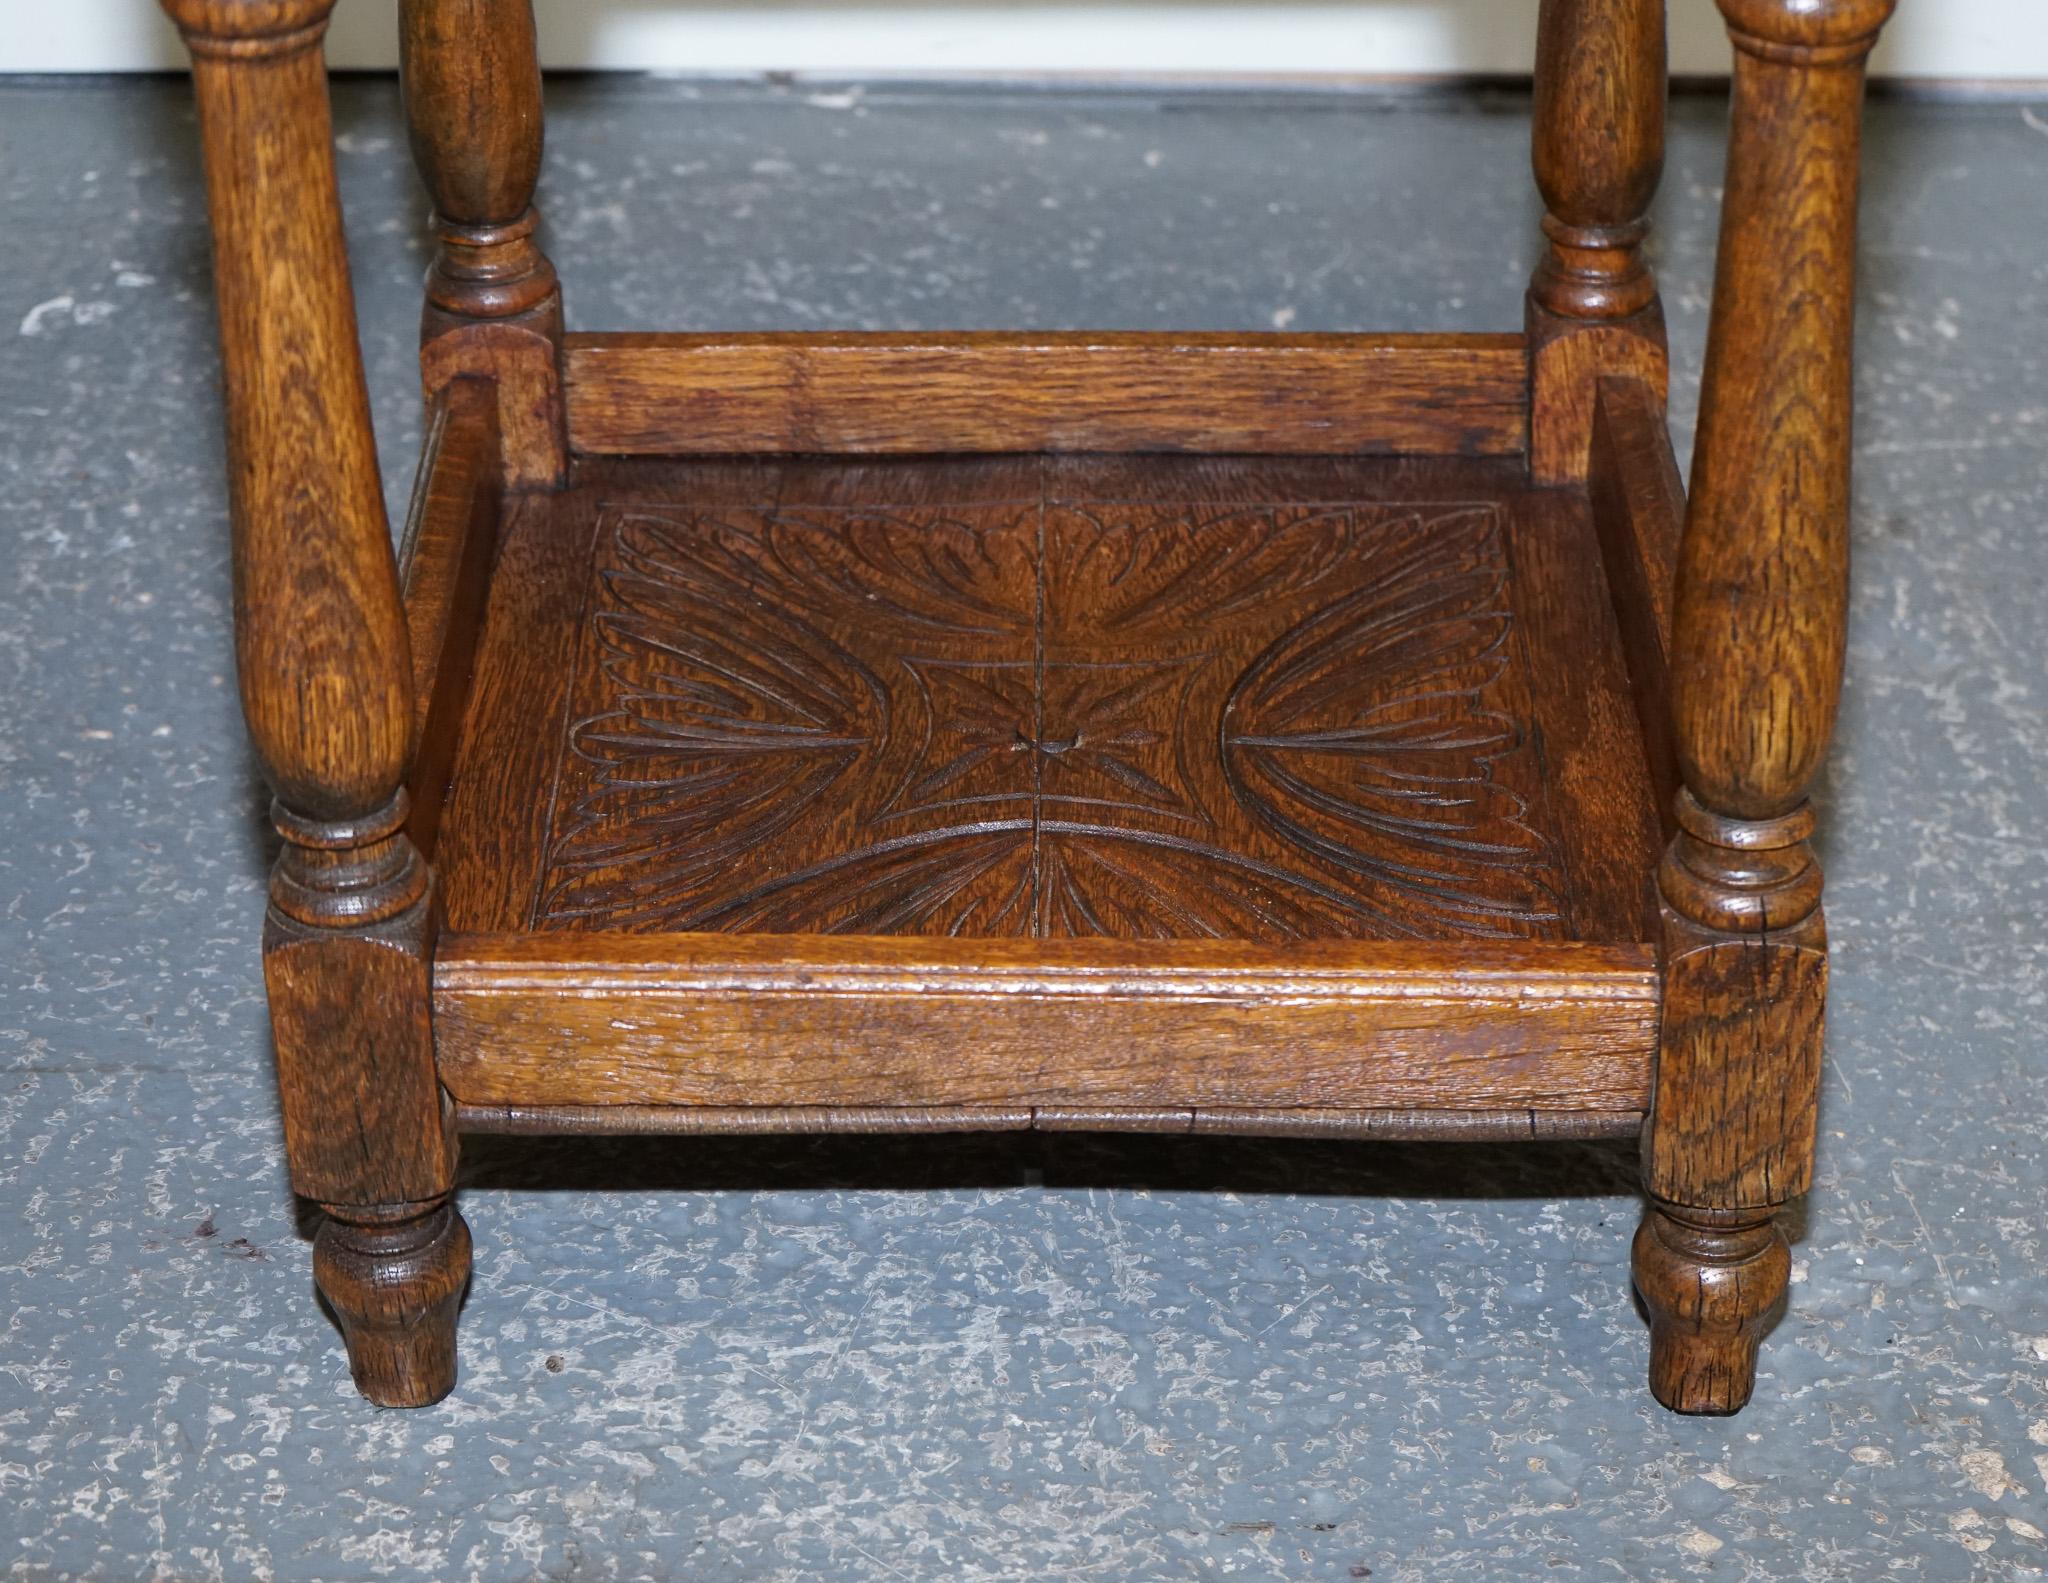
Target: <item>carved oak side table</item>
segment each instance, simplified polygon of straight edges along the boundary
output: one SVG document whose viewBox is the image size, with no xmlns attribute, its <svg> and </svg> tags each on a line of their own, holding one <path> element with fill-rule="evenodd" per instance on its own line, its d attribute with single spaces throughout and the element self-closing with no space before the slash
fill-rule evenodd
<svg viewBox="0 0 2048 1583">
<path fill-rule="evenodd" d="M 420 357 L 431 419 L 401 556 L 389 547 L 337 199 L 321 38 L 333 0 L 165 0 L 191 47 L 205 144 L 225 359 L 241 695 L 283 836 L 263 941 L 292 1184 L 326 1211 L 313 1262 L 370 1400 L 420 1406 L 450 1391 L 471 1242 L 451 1196 L 462 1133 L 1095 1129 L 1379 1139 L 1641 1136 L 1647 1208 L 1633 1248 L 1657 1399 L 1685 1413 L 1739 1409 L 1789 1275 L 1777 1214 L 1810 1178 L 1827 962 L 1808 791 L 1829 740 L 1844 650 L 1855 199 L 1863 64 L 1892 0 L 1720 0 L 1736 46 L 1726 204 L 1690 495 L 1667 438 L 1663 315 L 1642 246 L 1663 150 L 1662 0 L 1544 0 L 1533 141 L 1548 240 L 1519 333 L 1434 335 L 565 334 L 558 279 L 534 240 L 542 106 L 529 0 L 404 0 L 399 9 L 410 140 L 438 214 Z"/>
</svg>

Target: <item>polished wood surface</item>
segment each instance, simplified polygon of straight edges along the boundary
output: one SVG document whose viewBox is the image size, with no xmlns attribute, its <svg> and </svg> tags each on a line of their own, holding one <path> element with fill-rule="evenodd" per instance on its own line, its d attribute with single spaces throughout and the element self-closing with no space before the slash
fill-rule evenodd
<svg viewBox="0 0 2048 1583">
<path fill-rule="evenodd" d="M 1531 163 L 1546 206 L 1543 252 L 1530 285 L 1525 325 L 1530 365 L 1530 467 L 1536 479 L 1556 484 L 1587 478 L 1600 379 L 1632 377 L 1664 396 L 1669 374 L 1663 313 L 1645 250 L 1649 211 L 1663 168 L 1666 77 L 1665 0 L 1543 0 L 1539 13 Z"/>
<path fill-rule="evenodd" d="M 1541 0 L 1534 85 L 1532 166 L 1547 209 L 1544 228 L 1547 245 L 1531 288 L 1537 301 L 1551 312 L 1577 319 L 1627 319 L 1652 305 L 1658 293 L 1644 251 L 1648 211 L 1661 177 L 1664 154 L 1666 54 L 1664 0 Z"/>
<path fill-rule="evenodd" d="M 443 1112 L 431 1033 L 428 978 L 436 927 L 430 871 L 405 832 L 405 777 L 414 726 L 408 639 L 373 441 L 336 186 L 321 42 L 332 0 L 173 0 L 168 9 L 190 45 L 207 169 L 228 418 L 238 669 L 244 713 L 276 802 L 273 818 L 285 842 L 273 875 L 263 947 L 291 1185 L 324 1206 L 340 1240 L 402 1202 L 414 1216 L 444 1202 L 453 1186 L 454 1139 Z M 345 1291 L 331 1291 L 366 1394 L 416 1405 L 453 1388 L 452 1308 L 373 1347 Z"/>
<path fill-rule="evenodd" d="M 1128 1105 L 1193 1109 L 1295 1107 L 1464 1110 L 1637 1111 L 1646 1102 L 1659 996 L 1649 946 L 1441 946 L 1295 942 L 1282 952 L 1214 942 L 835 939 L 779 935 L 530 935 L 448 938 L 437 961 L 435 1010 L 444 1082 L 460 1104 L 832 1107 L 884 1102 L 905 1107 Z"/>
<path fill-rule="evenodd" d="M 1602 553 L 1602 561 L 1620 631 L 1647 764 L 1664 840 L 1675 831 L 1676 798 L 1680 783 L 1670 701 L 1670 663 L 1677 560 L 1685 509 L 1685 494 L 1666 427 L 1662 401 L 1652 388 L 1634 379 L 1607 378 L 1599 383 L 1596 421 L 1590 453 L 1589 499 Z"/>
<path fill-rule="evenodd" d="M 541 167 L 544 138 L 537 40 L 531 0 L 399 0 L 401 78 L 412 151 L 433 204 L 436 250 L 421 318 L 422 383 L 429 402 L 454 379 L 483 378 L 497 389 L 503 478 L 515 488 L 555 487 L 563 480 L 567 457 L 561 362 L 564 310 L 557 274 L 536 240 L 538 218 L 532 203 Z"/>
<path fill-rule="evenodd" d="M 214 229 L 227 402 L 241 695 L 282 838 L 263 942 L 291 1183 L 323 1210 L 313 1261 L 365 1396 L 412 1407 L 451 1390 L 470 1239 L 452 1200 L 456 1133 L 1096 1130 L 1440 1141 L 1640 1135 L 1649 1204 L 1633 1250 L 1656 1398 L 1685 1413 L 1740 1408 L 1791 1267 L 1776 1216 L 1811 1180 L 1828 962 L 1809 799 L 1839 694 L 1844 627 L 1857 135 L 1863 64 L 1892 0 L 1720 0 L 1737 47 L 1727 191 L 1692 491 L 1681 490 L 1666 428 L 1664 324 L 1644 242 L 1663 155 L 1664 21 L 1658 0 L 1542 0 L 1532 161 L 1547 217 L 1519 335 L 989 334 L 565 335 L 560 286 L 537 240 L 541 84 L 530 0 L 401 0 L 406 120 L 435 216 L 420 356 L 430 418 L 400 576 L 387 536 L 335 187 L 320 43 L 332 0 L 164 0 L 192 47 Z"/>
<path fill-rule="evenodd" d="M 437 397 L 430 418 L 400 557 L 413 674 L 414 748 L 409 781 L 409 833 L 425 857 L 434 857 L 441 811 L 452 774 L 497 539 L 502 502 L 496 391 L 487 381 L 455 380 Z"/>
<path fill-rule="evenodd" d="M 1528 488 L 1507 465 L 1018 458 L 861 464 L 620 464 L 516 521 L 494 587 L 441 865 L 451 926 L 475 933 L 539 929 L 1220 938 L 1641 939 L 1657 830 L 1618 641 L 1583 500 Z"/>
<path fill-rule="evenodd" d="M 1652 1387 L 1666 1404 L 1686 1411 L 1729 1411 L 1746 1401 L 1754 1374 L 1758 1317 L 1775 1307 L 1789 1267 L 1773 1215 L 1811 1184 L 1827 964 L 1809 794 L 1831 731 L 1841 678 L 1847 600 L 1852 340 L 1859 115 L 1865 62 L 1893 0 L 1720 0 L 1737 48 L 1723 222 L 1686 530 L 1680 549 L 1671 668 L 1675 743 L 1683 780 L 1676 831 L 1661 867 L 1666 998 L 1656 1097 L 1643 1148 L 1651 1210 L 1637 1248 L 1638 1282 L 1653 1321 Z"/>
<path fill-rule="evenodd" d="M 550 792 L 569 722 L 565 717 L 583 619 L 592 537 L 603 492 L 516 496 L 506 502 L 484 629 L 479 636 L 460 736 L 473 773 L 450 786 L 435 858 L 452 927 L 477 932 L 512 931 L 528 926 L 539 861 L 555 811 Z M 452 892 L 445 880 L 450 873 L 462 876 Z M 506 795 L 513 786 L 527 789 L 524 797 Z"/>
<path fill-rule="evenodd" d="M 1754 1388 L 1758 1354 L 1764 1334 L 1784 1311 L 1791 1268 L 1790 1248 L 1773 1218 L 1752 1213 L 1695 1209 L 1655 1201 L 1646 1209 L 1632 1247 L 1633 1276 L 1650 1318 L 1652 1340 L 1649 1379 L 1652 1394 L 1667 1407 L 1694 1414 L 1731 1414 L 1747 1404 Z"/>
<path fill-rule="evenodd" d="M 369 411 L 331 148 L 331 125 L 318 41 L 333 0 L 304 0 L 257 9 L 223 0 L 182 0 L 172 11 L 190 41 L 206 163 L 221 337 L 232 510 L 238 676 L 247 726 L 271 784 L 287 806 L 308 819 L 347 820 L 371 814 L 390 800 L 403 778 L 411 727 L 406 637 Z"/>
<path fill-rule="evenodd" d="M 1527 357 L 1520 337 L 1499 335 L 821 334 L 740 336 L 572 335 L 566 346 L 570 441 L 578 453 L 611 455 L 840 452 L 1165 451 L 1506 456 L 1523 451 L 1527 429 Z"/>
</svg>

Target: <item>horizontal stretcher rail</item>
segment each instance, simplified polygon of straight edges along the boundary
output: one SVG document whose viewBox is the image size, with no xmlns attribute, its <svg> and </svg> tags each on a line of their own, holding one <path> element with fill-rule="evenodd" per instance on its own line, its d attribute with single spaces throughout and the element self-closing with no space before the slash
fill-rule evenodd
<svg viewBox="0 0 2048 1583">
<path fill-rule="evenodd" d="M 445 937 L 435 963 L 435 1022 L 442 1081 L 462 1106 L 947 1107 L 1045 1109 L 1640 1112 L 1646 1104 L 1658 1015 L 1658 972 L 1649 946 L 1313 942 L 1277 949 L 1204 942 L 1144 943 L 719 935 L 563 934 Z"/>
<path fill-rule="evenodd" d="M 570 445 L 585 455 L 1121 451 L 1508 456 L 1527 450 L 1529 361 L 1521 335 L 962 333 L 816 333 L 745 335 L 578 334 L 567 337 L 564 352 Z"/>
</svg>

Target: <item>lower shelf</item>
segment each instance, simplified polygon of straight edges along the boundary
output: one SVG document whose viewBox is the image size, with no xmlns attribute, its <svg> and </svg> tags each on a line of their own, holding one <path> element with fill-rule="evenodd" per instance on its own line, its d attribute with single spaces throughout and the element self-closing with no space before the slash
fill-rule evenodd
<svg viewBox="0 0 2048 1583">
<path fill-rule="evenodd" d="M 1647 912 L 1659 835 L 1648 762 L 1587 493 L 1533 487 L 1518 459 L 1008 455 L 945 458 L 582 460 L 568 490 L 506 500 L 467 688 L 447 733 L 447 780 L 424 789 L 448 928 L 436 957 L 436 1055 L 465 1124 L 485 1131 L 1020 1126 L 1398 1136 L 1591 1136 L 1633 1131 L 1647 1102 L 1660 989 Z"/>
</svg>

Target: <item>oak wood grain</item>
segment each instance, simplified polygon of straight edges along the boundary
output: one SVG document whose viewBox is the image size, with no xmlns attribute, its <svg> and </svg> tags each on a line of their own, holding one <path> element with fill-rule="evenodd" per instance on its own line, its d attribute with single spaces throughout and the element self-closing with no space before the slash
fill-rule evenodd
<svg viewBox="0 0 2048 1583">
<path fill-rule="evenodd" d="M 381 1407 L 425 1407 L 447 1396 L 456 1384 L 456 1317 L 470 1278 L 472 1251 L 468 1227 L 451 1202 L 426 1206 L 399 1205 L 382 1212 L 330 1211 L 317 1230 L 314 1251 L 315 1280 L 341 1323 L 348 1345 L 352 1375 L 361 1394 Z"/>
<path fill-rule="evenodd" d="M 1571 321 L 1532 303 L 1528 312 L 1531 382 L 1530 472 L 1542 483 L 1582 485 L 1590 467 L 1599 383 L 1608 378 L 1626 378 L 1651 390 L 1661 406 L 1667 396 L 1669 379 L 1662 306 L 1656 301 L 1627 320 Z"/>
<path fill-rule="evenodd" d="M 351 931 L 309 927 L 272 910 L 264 936 L 264 972 L 270 1002 L 285 1135 L 295 1191 L 323 1203 L 354 1206 L 430 1201 L 453 1187 L 453 1139 L 443 1124 L 427 993 L 435 927 L 430 906 L 416 905 L 390 919 Z"/>
<path fill-rule="evenodd" d="M 333 0 L 281 0 L 260 9 L 223 0 L 172 0 L 168 7 L 192 50 L 212 230 L 227 423 L 238 676 L 245 719 L 270 784 L 289 807 L 304 817 L 346 820 L 380 809 L 402 781 L 412 727 L 406 635 L 372 428 L 336 181 L 321 40 Z"/>
<path fill-rule="evenodd" d="M 530 928 L 1223 937 L 1641 938 L 1653 816 L 1593 534 L 1579 497 L 1530 489 L 1508 464 L 1246 459 L 999 457 L 928 461 L 606 464 L 566 494 L 515 511 L 496 579 L 441 855 L 451 925 L 475 933 Z"/>
<path fill-rule="evenodd" d="M 1644 1215 L 1632 1248 L 1632 1268 L 1651 1323 L 1650 1383 L 1653 1395 L 1666 1406 L 1688 1414 L 1731 1414 L 1747 1404 L 1754 1390 L 1759 1347 L 1764 1334 L 1784 1311 L 1792 1263 L 1786 1235 L 1770 1212 L 1698 1210 L 1653 1202 Z"/>
<path fill-rule="evenodd" d="M 1683 1412 L 1729 1412 L 1749 1398 L 1759 1335 L 1782 1300 L 1790 1262 L 1770 1215 L 1812 1179 L 1827 965 L 1809 791 L 1831 732 L 1841 678 L 1847 598 L 1852 326 L 1860 109 L 1865 61 L 1893 0 L 1720 0 L 1736 49 L 1725 201 L 1686 530 L 1680 544 L 1671 654 L 1674 734 L 1683 787 L 1675 801 L 1676 829 L 1659 871 L 1667 994 L 1653 1110 L 1643 1138 L 1650 1206 L 1635 1248 L 1637 1283 L 1652 1317 L 1651 1385 L 1661 1402 Z"/>
<path fill-rule="evenodd" d="M 499 387 L 504 479 L 517 488 L 555 488 L 564 481 L 567 462 L 564 402 L 560 366 L 563 319 L 559 280 L 536 240 L 537 218 L 532 203 L 544 153 L 541 78 L 531 0 L 399 0 L 401 80 L 410 140 L 417 167 L 433 201 L 436 248 L 421 323 L 421 378 L 429 401 L 453 379 L 482 378 Z"/>
<path fill-rule="evenodd" d="M 1532 748 L 1542 767 L 1547 828 L 1556 831 L 1570 878 L 1570 935 L 1580 940 L 1654 940 L 1655 890 L 1651 880 L 1659 848 L 1659 829 L 1641 732 L 1634 713 L 1616 623 L 1617 601 L 1610 597 L 1585 499 L 1575 491 L 1532 491 L 1517 507 L 1516 531 L 1508 538 L 1515 574 L 1511 584 L 1528 682 Z"/>
<path fill-rule="evenodd" d="M 1263 1108 L 1633 1110 L 1645 1099 L 1656 1024 L 1657 977 L 1650 947 L 1385 946 L 1306 941 L 1279 955 L 1213 942 L 987 941 L 771 936 L 555 934 L 445 938 L 436 963 L 436 1022 L 443 1082 L 462 1104 L 788 1106 L 933 1105 Z"/>
<path fill-rule="evenodd" d="M 415 163 L 441 224 L 457 227 L 509 226 L 527 214 L 539 180 L 544 146 L 541 78 L 531 0 L 400 0 L 398 29 L 404 106 Z M 446 259 L 438 261 L 436 289 L 454 294 L 446 305 L 467 313 L 519 311 L 546 295 L 547 283 L 533 284 L 526 271 L 494 281 L 445 274 Z M 525 293 L 517 302 L 506 299 L 505 288 L 516 283 Z M 494 301 L 477 301 L 482 286 L 497 287 Z"/>
<path fill-rule="evenodd" d="M 1845 605 L 1855 173 L 1862 63 L 1892 0 L 1720 0 L 1737 47 L 1727 197 L 1691 502 L 1680 494 L 1664 428 L 1664 324 L 1642 244 L 1662 156 L 1663 18 L 1658 0 L 1542 0 L 1533 162 L 1548 214 L 1522 335 L 563 335 L 560 289 L 535 237 L 541 90 L 530 0 L 400 0 L 407 123 L 437 215 L 420 365 L 434 409 L 400 584 L 386 535 L 334 181 L 320 43 L 332 0 L 164 0 L 193 48 L 221 293 L 242 695 L 283 838 L 263 942 L 291 1181 L 325 1209 L 314 1265 L 371 1400 L 420 1406 L 451 1389 L 470 1238 L 452 1203 L 455 1133 L 1094 1130 L 1392 1140 L 1641 1137 L 1650 1205 L 1633 1252 L 1658 1400 L 1689 1413 L 1739 1408 L 1790 1271 L 1776 1210 L 1811 1181 L 1827 965 L 1809 793 L 1836 707 Z M 1668 840 L 1645 915 L 1661 803 Z"/>
<path fill-rule="evenodd" d="M 1526 442 L 1527 364 L 1519 335 L 890 334 L 836 333 L 756 335 L 570 335 L 565 344 L 571 448 L 585 454 L 684 454 L 807 452 L 1169 451 L 1506 455 L 1521 452 Z"/>
<path fill-rule="evenodd" d="M 341 1316 L 357 1383 L 371 1399 L 416 1405 L 453 1386 L 453 1309 L 467 1271 L 467 1235 L 449 1207 L 456 1147 L 437 1082 L 427 986 L 437 922 L 429 869 L 407 834 L 404 781 L 415 728 L 408 632 L 385 516 L 343 237 L 321 45 L 333 0 L 167 0 L 191 51 L 207 173 L 228 413 L 238 663 L 245 714 L 266 775 L 277 793 L 272 818 L 285 842 L 271 879 L 263 955 L 291 1186 L 329 1211 L 315 1273 Z M 381 1236 L 372 1226 L 433 1222 L 439 1254 L 420 1262 L 410 1236 Z"/>
<path fill-rule="evenodd" d="M 478 380 L 451 382 L 434 404 L 399 560 L 413 669 L 414 747 L 409 781 L 411 838 L 425 856 L 432 858 L 468 696 L 501 510 L 496 389 Z"/>
<path fill-rule="evenodd" d="M 1748 820 L 1780 817 L 1805 798 L 1831 734 L 1840 685 L 1847 601 L 1852 329 L 1863 60 L 1890 8 L 1889 0 L 1723 0 L 1738 42 L 1721 240 L 1674 620 L 1674 702 L 1685 781 L 1707 808 Z"/>
<path fill-rule="evenodd" d="M 1654 1116 L 1644 1142 L 1645 1183 L 1649 1193 L 1670 1204 L 1735 1209 L 1780 1207 L 1811 1187 L 1821 1074 L 1828 967 L 1824 922 L 1817 911 L 1796 929 L 1738 938 L 1672 916 L 1666 931 L 1663 960 L 1664 1004 Z"/>
<path fill-rule="evenodd" d="M 1638 377 L 1663 399 L 1668 378 L 1663 314 L 1645 252 L 1649 209 L 1663 169 L 1666 69 L 1665 0 L 1543 0 L 1539 15 L 1533 115 L 1533 168 L 1547 207 L 1543 227 L 1546 245 L 1531 282 L 1525 325 L 1530 361 L 1530 460 L 1533 476 L 1544 482 L 1577 482 L 1587 475 L 1597 381 L 1608 374 Z"/>
<path fill-rule="evenodd" d="M 1667 841 L 1675 831 L 1675 798 L 1680 784 L 1670 703 L 1670 661 L 1678 547 L 1683 529 L 1685 498 L 1660 398 L 1639 381 L 1609 378 L 1599 382 L 1599 407 L 1592 447 L 1589 498 L 1636 709 L 1662 837 Z"/>
<path fill-rule="evenodd" d="M 1531 287 L 1535 301 L 1552 313 L 1576 320 L 1625 320 L 1652 305 L 1656 286 L 1643 253 L 1647 217 L 1663 168 L 1667 60 L 1665 0 L 1541 0 L 1533 90 L 1532 167 L 1546 206 L 1546 248 Z"/>
<path fill-rule="evenodd" d="M 456 766 L 436 854 L 450 928 L 487 931 L 524 928 L 528 921 L 554 807 L 553 798 L 588 585 L 589 543 L 596 524 L 596 501 L 573 495 L 527 495 L 508 499 Z"/>
</svg>

